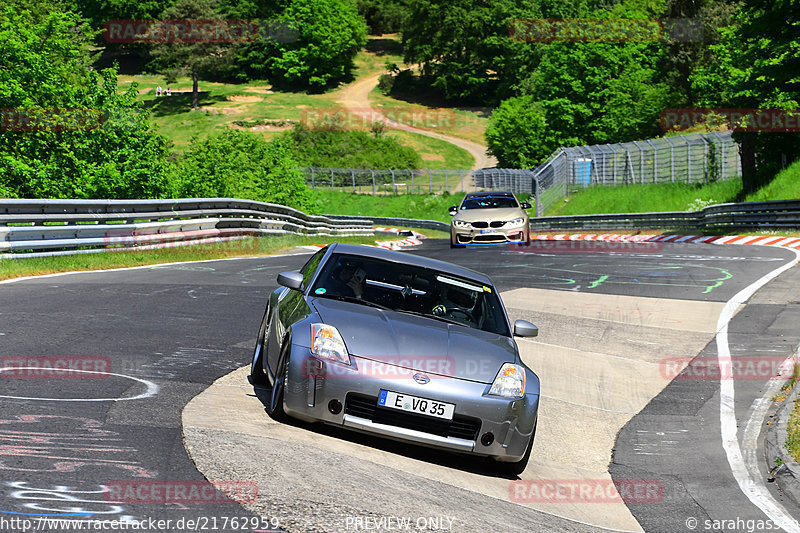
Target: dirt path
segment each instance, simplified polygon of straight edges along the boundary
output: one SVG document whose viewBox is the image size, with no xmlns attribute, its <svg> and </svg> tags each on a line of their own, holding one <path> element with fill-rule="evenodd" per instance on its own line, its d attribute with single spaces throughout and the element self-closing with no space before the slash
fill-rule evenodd
<svg viewBox="0 0 800 533">
<path fill-rule="evenodd" d="M 378 115 L 383 116 L 379 110 L 372 107 L 369 99 L 369 95 L 378 82 L 381 72 L 354 82 L 343 88 L 337 101 L 352 112 L 364 115 L 374 116 Z M 416 128 L 384 118 L 386 125 L 392 128 L 411 132 L 442 140 L 457 146 L 469 152 L 474 157 L 474 163 L 471 170 L 497 166 L 497 158 L 486 154 L 486 146 L 471 141 Z M 465 191 L 473 188 L 472 174 L 471 172 L 464 175 L 456 191 Z"/>
</svg>

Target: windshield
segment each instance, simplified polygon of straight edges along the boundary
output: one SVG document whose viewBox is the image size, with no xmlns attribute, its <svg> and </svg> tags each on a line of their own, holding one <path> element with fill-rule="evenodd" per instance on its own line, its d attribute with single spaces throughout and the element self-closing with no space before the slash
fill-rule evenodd
<svg viewBox="0 0 800 533">
<path fill-rule="evenodd" d="M 433 270 L 369 258 L 344 254 L 333 254 L 326 263 L 310 292 L 311 296 L 345 300 L 383 308 L 392 311 L 419 315 L 510 337 L 507 321 L 498 296 L 494 288 L 477 281 L 459 277 Z"/>
<path fill-rule="evenodd" d="M 499 208 L 517 208 L 519 205 L 515 198 L 507 196 L 484 196 L 480 197 L 466 198 L 461 205 L 461 210 L 476 209 Z"/>
</svg>

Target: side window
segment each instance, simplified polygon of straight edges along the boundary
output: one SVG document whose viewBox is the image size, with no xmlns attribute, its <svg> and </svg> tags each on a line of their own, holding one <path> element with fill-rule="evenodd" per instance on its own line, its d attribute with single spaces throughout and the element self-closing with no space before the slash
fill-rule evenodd
<svg viewBox="0 0 800 533">
<path fill-rule="evenodd" d="M 303 283 L 304 287 L 308 287 L 311 280 L 314 276 L 323 257 L 327 251 L 327 249 L 323 249 L 318 252 L 304 265 L 300 271 L 303 275 Z"/>
</svg>

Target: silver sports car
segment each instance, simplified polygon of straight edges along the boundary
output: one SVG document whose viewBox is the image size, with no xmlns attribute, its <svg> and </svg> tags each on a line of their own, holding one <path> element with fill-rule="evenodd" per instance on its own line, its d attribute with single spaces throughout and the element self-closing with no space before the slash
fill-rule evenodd
<svg viewBox="0 0 800 533">
<path fill-rule="evenodd" d="M 532 323 L 518 319 L 512 329 L 499 295 L 488 276 L 451 264 L 406 253 L 355 245 L 333 244 L 314 254 L 299 272 L 284 272 L 277 277 L 281 287 L 271 293 L 257 339 L 251 370 L 252 383 L 273 385 L 269 412 L 277 420 L 286 415 L 306 421 L 325 423 L 423 445 L 494 458 L 507 471 L 517 474 L 524 470 L 530 455 L 536 429 L 539 400 L 539 377 L 522 362 L 513 336 L 536 336 L 539 330 Z"/>
</svg>

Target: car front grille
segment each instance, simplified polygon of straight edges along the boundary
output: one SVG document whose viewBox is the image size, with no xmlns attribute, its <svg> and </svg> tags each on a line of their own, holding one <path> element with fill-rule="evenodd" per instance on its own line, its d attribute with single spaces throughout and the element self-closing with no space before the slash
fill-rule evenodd
<svg viewBox="0 0 800 533">
<path fill-rule="evenodd" d="M 478 235 L 474 236 L 473 241 L 476 242 L 496 243 L 499 242 L 506 242 L 506 237 L 503 235 L 494 235 L 488 234 L 490 235 Z"/>
<path fill-rule="evenodd" d="M 451 437 L 475 441 L 480 430 L 481 423 L 479 419 L 457 415 L 450 421 L 444 419 L 429 417 L 377 406 L 377 398 L 353 394 L 349 394 L 346 399 L 345 408 L 345 413 L 377 423 L 419 431 L 445 437 Z"/>
<path fill-rule="evenodd" d="M 495 228 L 499 228 L 503 227 L 506 223 L 506 221 L 493 221 L 489 222 L 483 221 L 475 221 L 470 223 L 474 228 L 481 229 L 490 228 L 488 227 Z"/>
</svg>

